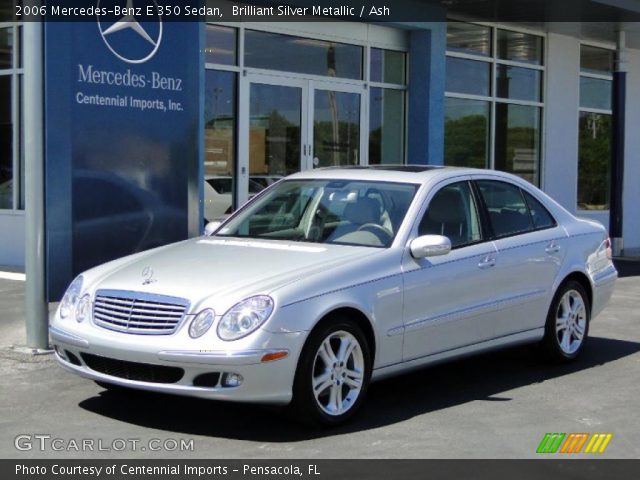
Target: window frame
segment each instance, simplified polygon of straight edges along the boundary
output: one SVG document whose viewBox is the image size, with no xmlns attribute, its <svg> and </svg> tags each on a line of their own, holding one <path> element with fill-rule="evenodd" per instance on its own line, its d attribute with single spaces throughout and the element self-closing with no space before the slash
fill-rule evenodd
<svg viewBox="0 0 640 480">
<path fill-rule="evenodd" d="M 585 209 L 580 207 L 578 195 L 579 190 L 580 178 L 580 117 L 582 113 L 591 113 L 595 114 L 613 116 L 613 97 L 610 109 L 603 109 L 587 107 L 583 107 L 580 102 L 581 91 L 578 91 L 578 111 L 576 129 L 577 127 L 577 165 L 575 181 L 576 189 L 575 207 L 577 212 L 584 214 L 603 213 L 608 215 L 610 211 L 611 195 L 611 191 L 607 192 L 609 198 L 606 208 L 600 209 Z M 579 90 L 581 85 L 580 78 L 587 78 L 611 81 L 612 85 L 612 95 L 613 93 L 613 82 L 615 67 L 615 46 L 600 43 L 585 41 L 580 41 L 580 50 L 584 46 L 603 49 L 614 52 L 614 62 L 611 73 L 607 74 L 588 72 L 582 70 L 582 66 L 580 63 L 578 69 Z M 609 170 L 611 166 L 611 154 L 609 160 Z"/>
<path fill-rule="evenodd" d="M 22 40 L 23 22 L 0 22 L 0 28 L 12 28 L 13 43 L 12 48 L 12 64 L 10 68 L 0 69 L 0 76 L 6 76 L 11 77 L 11 97 L 10 101 L 12 128 L 12 201 L 11 208 L 0 207 L 0 213 L 21 213 L 25 211 L 24 200 L 24 148 L 22 123 L 23 95 L 23 76 L 24 70 Z"/>
<path fill-rule="evenodd" d="M 517 184 L 501 178 L 473 178 L 472 182 L 474 185 L 476 193 L 484 213 L 484 218 L 487 223 L 487 227 L 490 233 L 489 240 L 500 240 L 551 229 L 559 227 L 558 221 L 540 198 L 529 190 Z M 489 211 L 481 191 L 478 183 L 483 181 L 490 182 L 504 183 L 518 190 L 525 206 L 527 210 L 529 220 L 532 228 L 530 229 L 511 233 L 504 235 L 496 235 L 490 218 Z M 528 194 L 538 201 L 552 220 L 553 224 L 549 226 L 541 227 L 536 228 L 533 219 L 530 206 L 524 193 Z"/>
<path fill-rule="evenodd" d="M 432 202 L 435 197 L 439 193 L 445 188 L 461 183 L 466 183 L 472 198 L 480 229 L 480 238 L 479 240 L 451 247 L 451 251 L 457 250 L 489 242 L 491 239 L 488 233 L 484 217 L 483 206 L 479 203 L 479 199 L 476 193 L 473 180 L 469 178 L 453 178 L 448 181 L 437 184 L 433 189 L 433 193 L 425 199 L 424 205 L 416 217 L 412 230 L 414 239 L 420 237 L 420 226 L 428 212 Z"/>
<path fill-rule="evenodd" d="M 516 105 L 539 108 L 539 123 L 537 127 L 539 131 L 537 166 L 534 185 L 541 186 L 542 182 L 545 151 L 544 146 L 545 137 L 544 126 L 544 116 L 546 100 L 546 83 L 548 77 L 546 67 L 548 60 L 548 46 L 547 35 L 543 32 L 491 23 L 481 22 L 470 22 L 464 19 L 449 17 L 446 22 L 458 22 L 469 23 L 490 28 L 490 52 L 488 56 L 446 50 L 446 57 L 484 62 L 490 64 L 489 92 L 488 96 L 445 91 L 445 98 L 452 98 L 487 102 L 489 107 L 488 144 L 488 155 L 484 169 L 495 169 L 496 161 L 496 104 Z M 540 101 L 534 101 L 505 98 L 497 96 L 497 74 L 499 65 L 530 69 L 540 72 Z M 527 34 L 542 38 L 542 55 L 540 64 L 536 64 L 502 59 L 498 58 L 498 30 L 501 30 Z"/>
</svg>

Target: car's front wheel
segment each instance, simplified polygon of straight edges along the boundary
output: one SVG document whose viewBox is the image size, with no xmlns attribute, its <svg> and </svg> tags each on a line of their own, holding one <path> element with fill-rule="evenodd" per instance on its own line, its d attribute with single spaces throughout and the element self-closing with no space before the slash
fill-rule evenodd
<svg viewBox="0 0 640 480">
<path fill-rule="evenodd" d="M 542 344 L 549 357 L 553 360 L 563 362 L 570 361 L 576 358 L 583 349 L 588 333 L 590 317 L 590 308 L 587 294 L 583 286 L 575 280 L 570 280 L 562 285 L 558 290 L 552 302 L 548 315 L 545 330 L 545 334 Z"/>
<path fill-rule="evenodd" d="M 320 327 L 311 334 L 303 350 L 294 382 L 292 406 L 299 418 L 318 424 L 332 426 L 343 423 L 354 415 L 362 403 L 371 377 L 371 359 L 370 350 L 366 337 L 356 323 L 346 318 L 339 318 Z"/>
</svg>

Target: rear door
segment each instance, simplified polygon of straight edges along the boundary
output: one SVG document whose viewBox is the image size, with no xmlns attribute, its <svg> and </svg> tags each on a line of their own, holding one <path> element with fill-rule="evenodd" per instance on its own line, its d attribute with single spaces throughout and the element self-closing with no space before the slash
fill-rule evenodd
<svg viewBox="0 0 640 480">
<path fill-rule="evenodd" d="M 494 178 L 476 178 L 474 182 L 486 212 L 497 251 L 497 256 L 492 275 L 495 292 L 495 301 L 500 304 L 501 313 L 495 317 L 494 328 L 497 336 L 505 336 L 524 332 L 543 327 L 552 295 L 552 288 L 566 251 L 566 234 L 539 200 L 531 193 L 517 185 Z"/>
</svg>

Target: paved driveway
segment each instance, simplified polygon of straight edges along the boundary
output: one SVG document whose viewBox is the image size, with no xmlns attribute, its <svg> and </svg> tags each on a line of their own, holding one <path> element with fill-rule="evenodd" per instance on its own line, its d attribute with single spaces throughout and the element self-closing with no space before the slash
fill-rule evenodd
<svg viewBox="0 0 640 480">
<path fill-rule="evenodd" d="M 113 448 L 119 440 L 128 442 L 126 457 L 267 458 L 504 458 L 534 457 L 536 448 L 546 432 L 610 432 L 614 435 L 603 458 L 640 458 L 640 308 L 640 277 L 620 278 L 611 306 L 592 324 L 589 346 L 579 361 L 567 366 L 542 365 L 527 347 L 475 357 L 373 384 L 361 415 L 350 425 L 333 431 L 313 431 L 292 422 L 280 410 L 254 406 L 237 405 L 145 393 L 115 394 L 59 369 L 49 356 L 29 357 L 6 348 L 22 335 L 22 283 L 0 280 L 0 370 L 0 457 L 25 458 L 64 457 L 123 457 L 123 452 L 113 451 L 77 453 L 72 446 L 83 439 L 99 441 L 103 448 Z M 57 445 L 65 451 L 40 451 L 35 441 L 31 450 L 18 451 L 13 440 L 20 435 L 44 434 L 60 440 Z M 173 448 L 173 440 L 192 442 L 193 451 L 150 452 L 146 447 L 153 438 Z M 137 442 L 137 451 L 129 451 L 133 440 Z"/>
</svg>

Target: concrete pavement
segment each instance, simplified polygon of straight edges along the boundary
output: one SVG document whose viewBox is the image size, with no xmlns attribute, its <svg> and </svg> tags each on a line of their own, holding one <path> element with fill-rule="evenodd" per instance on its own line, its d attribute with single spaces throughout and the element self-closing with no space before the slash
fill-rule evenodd
<svg viewBox="0 0 640 480">
<path fill-rule="evenodd" d="M 589 345 L 583 356 L 571 365 L 557 366 L 540 363 L 527 347 L 488 354 L 432 368 L 373 384 L 362 413 L 349 426 L 327 431 L 312 430 L 292 422 L 281 410 L 257 406 L 238 405 L 138 392 L 119 394 L 106 391 L 93 383 L 62 371 L 49 356 L 32 356 L 16 353 L 10 346 L 24 343 L 22 282 L 0 280 L 0 458 L 115 458 L 132 457 L 155 458 L 176 457 L 209 458 L 532 458 L 545 432 L 612 432 L 613 438 L 602 458 L 640 458 L 640 416 L 638 412 L 640 390 L 640 276 L 619 279 L 611 306 L 592 324 Z M 130 451 L 76 451 L 68 446 L 82 439 L 92 439 L 111 449 L 117 440 L 138 440 L 143 447 L 151 440 L 193 440 L 191 451 Z M 34 441 L 31 450 L 20 451 L 13 446 L 17 435 L 45 434 L 59 439 L 64 451 L 40 450 Z"/>
</svg>

